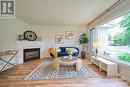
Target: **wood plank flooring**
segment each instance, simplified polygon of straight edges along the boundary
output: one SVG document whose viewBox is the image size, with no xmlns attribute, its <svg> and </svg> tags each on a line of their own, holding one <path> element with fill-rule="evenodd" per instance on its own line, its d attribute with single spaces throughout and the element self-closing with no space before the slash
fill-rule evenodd
<svg viewBox="0 0 130 87">
<path fill-rule="evenodd" d="M 40 59 L 36 60 L 21 64 L 17 65 L 17 66 L 0 73 L 0 87 L 130 87 L 128 84 L 128 83 L 117 77 L 106 77 L 106 73 L 104 71 L 100 71 L 99 72 L 98 67 L 97 67 L 91 63 L 89 59 L 87 58 L 83 60 L 87 65 L 99 78 L 89 79 L 91 78 L 87 79 L 88 78 L 84 79 L 78 79 L 80 80 L 71 79 L 55 80 L 36 80 L 38 81 L 34 80 L 32 81 L 24 80 L 24 79 L 27 75 L 31 73 L 31 71 L 37 67 L 40 63 L 44 61 L 44 59 Z"/>
</svg>

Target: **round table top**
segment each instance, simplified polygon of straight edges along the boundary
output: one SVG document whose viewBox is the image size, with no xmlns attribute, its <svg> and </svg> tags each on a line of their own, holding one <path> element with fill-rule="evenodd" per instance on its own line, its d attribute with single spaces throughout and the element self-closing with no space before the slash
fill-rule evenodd
<svg viewBox="0 0 130 87">
<path fill-rule="evenodd" d="M 71 58 L 73 59 L 63 58 L 56 58 L 55 61 L 57 61 L 61 64 L 65 64 L 70 65 L 74 64 L 79 61 L 82 61 L 76 57 Z"/>
</svg>

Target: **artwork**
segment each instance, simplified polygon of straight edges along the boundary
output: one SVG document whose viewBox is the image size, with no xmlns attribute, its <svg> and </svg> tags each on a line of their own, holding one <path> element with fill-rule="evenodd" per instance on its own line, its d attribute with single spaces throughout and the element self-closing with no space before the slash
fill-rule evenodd
<svg viewBox="0 0 130 87">
<path fill-rule="evenodd" d="M 56 35 L 55 38 L 55 42 L 58 44 L 60 44 L 64 42 L 64 39 L 62 34 L 58 35 Z"/>
<path fill-rule="evenodd" d="M 69 40 L 69 39 L 73 39 L 74 37 L 74 32 L 72 31 L 66 31 L 65 34 L 65 38 Z"/>
</svg>

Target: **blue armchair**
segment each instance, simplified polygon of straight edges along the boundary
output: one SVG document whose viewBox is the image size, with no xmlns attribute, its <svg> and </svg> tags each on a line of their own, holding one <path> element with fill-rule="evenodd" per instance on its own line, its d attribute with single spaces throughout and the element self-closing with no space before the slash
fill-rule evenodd
<svg viewBox="0 0 130 87">
<path fill-rule="evenodd" d="M 66 48 L 72 48 L 78 51 L 74 52 L 73 52 L 72 56 L 78 56 L 79 54 L 79 49 L 76 47 L 60 47 L 58 48 L 62 51 L 58 52 L 58 57 L 68 56 L 68 54 L 66 50 Z"/>
</svg>

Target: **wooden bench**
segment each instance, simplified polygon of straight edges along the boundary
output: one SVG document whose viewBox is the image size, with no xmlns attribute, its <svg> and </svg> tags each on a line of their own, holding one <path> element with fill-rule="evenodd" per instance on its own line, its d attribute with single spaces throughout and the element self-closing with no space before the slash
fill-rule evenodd
<svg viewBox="0 0 130 87">
<path fill-rule="evenodd" d="M 115 63 L 103 58 L 99 57 L 91 56 L 91 62 L 96 65 L 101 69 L 107 72 L 107 76 L 117 76 L 118 74 L 118 64 Z"/>
</svg>

